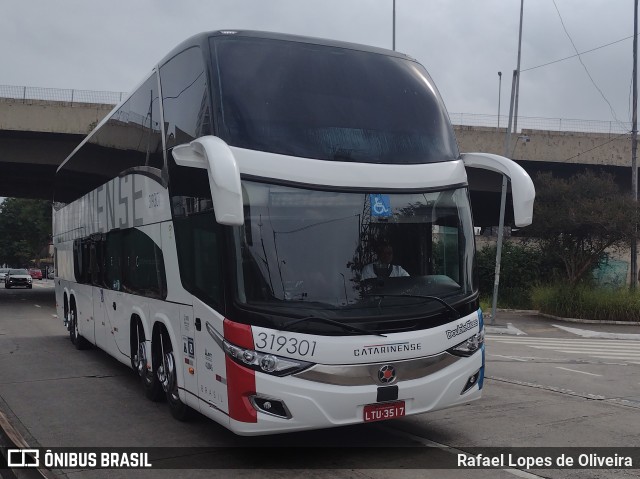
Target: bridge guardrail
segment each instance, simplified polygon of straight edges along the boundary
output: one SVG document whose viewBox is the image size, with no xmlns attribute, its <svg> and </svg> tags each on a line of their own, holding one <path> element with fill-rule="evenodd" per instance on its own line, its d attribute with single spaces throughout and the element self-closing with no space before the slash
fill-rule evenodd
<svg viewBox="0 0 640 479">
<path fill-rule="evenodd" d="M 73 104 L 90 104 L 115 105 L 127 96 L 127 92 L 101 91 L 51 88 L 7 85 L 0 85 L 0 99 L 25 102 L 34 101 L 47 101 Z M 518 116 L 518 129 L 530 129 L 569 132 L 604 133 L 614 135 L 627 134 L 631 132 L 631 122 L 588 120 L 535 117 L 526 117 Z M 504 116 L 467 113 L 450 113 L 451 122 L 457 126 L 470 126 L 506 129 L 508 118 Z"/>
<path fill-rule="evenodd" d="M 526 129 L 566 132 L 603 133 L 613 135 L 631 134 L 631 122 L 591 120 L 535 117 L 528 117 L 518 116 L 517 126 L 519 131 Z M 452 123 L 456 126 L 469 126 L 493 128 L 499 128 L 505 131 L 508 125 L 508 117 L 504 116 L 463 113 L 449 113 Z"/>
<path fill-rule="evenodd" d="M 0 85 L 0 98 L 7 100 L 11 100 L 24 102 L 35 101 L 48 101 L 60 103 L 67 103 L 71 105 L 78 104 L 89 104 L 114 105 L 120 102 L 127 94 L 126 92 L 100 91 L 36 87 L 7 85 Z"/>
</svg>

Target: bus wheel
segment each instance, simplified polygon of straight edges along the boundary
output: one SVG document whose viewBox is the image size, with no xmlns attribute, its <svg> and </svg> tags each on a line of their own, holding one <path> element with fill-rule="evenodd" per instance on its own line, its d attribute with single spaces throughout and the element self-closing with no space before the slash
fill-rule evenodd
<svg viewBox="0 0 640 479">
<path fill-rule="evenodd" d="M 158 369 L 158 377 L 162 386 L 163 391 L 165 392 L 170 411 L 173 417 L 181 421 L 187 421 L 191 416 L 191 408 L 182 402 L 179 398 L 178 389 L 176 365 L 172 347 L 170 340 L 166 334 L 161 334 L 160 338 L 163 359 L 162 363 Z"/>
<path fill-rule="evenodd" d="M 71 306 L 69 312 L 69 330 L 70 338 L 71 342 L 75 345 L 76 349 L 81 350 L 86 349 L 88 345 L 87 341 L 79 334 L 77 315 L 76 307 L 74 302 L 72 300 Z"/>
<path fill-rule="evenodd" d="M 132 366 L 140 378 L 145 397 L 155 402 L 161 401 L 164 397 L 160 383 L 153 371 L 147 367 L 148 362 L 145 334 L 140 319 L 134 319 L 134 328 L 132 329 L 131 354 L 132 362 Z M 155 361 L 151 364 L 157 364 Z"/>
</svg>

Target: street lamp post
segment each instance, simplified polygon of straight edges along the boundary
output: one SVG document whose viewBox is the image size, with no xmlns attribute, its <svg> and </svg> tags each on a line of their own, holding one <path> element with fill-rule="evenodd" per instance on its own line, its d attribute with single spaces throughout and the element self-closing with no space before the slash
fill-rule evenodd
<svg viewBox="0 0 640 479">
<path fill-rule="evenodd" d="M 500 115 L 501 95 L 501 82 L 502 72 L 500 71 L 498 72 L 499 80 L 499 85 L 498 104 L 498 116 L 497 127 L 499 131 L 500 125 Z"/>
<path fill-rule="evenodd" d="M 513 128 L 513 132 L 517 133 L 518 110 L 519 98 L 520 72 L 521 49 L 522 37 L 523 11 L 524 1 L 525 0 L 521 0 L 520 14 L 519 35 L 518 45 L 517 66 L 517 76 L 516 81 L 515 100 L 514 109 Z"/>
<path fill-rule="evenodd" d="M 393 0 L 392 24 L 392 50 L 395 51 L 396 49 L 395 45 L 396 41 L 396 0 Z"/>
<path fill-rule="evenodd" d="M 637 135 L 638 131 L 637 124 L 637 55 L 638 33 L 638 0 L 634 0 L 634 31 L 633 54 L 632 89 L 633 94 L 632 109 L 632 133 L 631 142 L 632 156 L 631 160 L 632 170 L 632 188 L 633 198 L 636 203 L 638 202 L 638 180 L 637 157 Z M 637 241 L 635 234 L 631 242 L 630 275 L 630 291 L 636 291 L 638 279 L 638 264 Z M 637 223 L 636 228 L 637 233 Z"/>
<path fill-rule="evenodd" d="M 508 126 L 505 139 L 505 157 L 510 158 L 511 154 L 510 149 L 512 131 L 517 132 L 518 101 L 519 95 L 519 84 L 522 34 L 523 12 L 524 0 L 521 0 L 520 13 L 520 19 L 518 45 L 517 68 L 513 73 L 511 99 Z M 508 181 L 507 177 L 503 175 L 502 182 L 500 212 L 497 242 L 496 260 L 494 280 L 494 286 L 492 302 L 492 309 L 491 324 L 495 324 L 495 320 L 497 311 L 497 300 L 499 288 L 502 246 L 504 230 L 504 219 Z"/>
</svg>

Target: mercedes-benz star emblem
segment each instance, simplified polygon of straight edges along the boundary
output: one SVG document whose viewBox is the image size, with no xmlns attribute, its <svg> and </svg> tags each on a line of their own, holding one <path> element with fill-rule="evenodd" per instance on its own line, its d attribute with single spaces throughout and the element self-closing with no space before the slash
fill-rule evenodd
<svg viewBox="0 0 640 479">
<path fill-rule="evenodd" d="M 396 371 L 394 367 L 389 365 L 383 365 L 378 371 L 378 379 L 381 383 L 385 384 L 389 384 L 393 383 L 396 379 Z"/>
</svg>

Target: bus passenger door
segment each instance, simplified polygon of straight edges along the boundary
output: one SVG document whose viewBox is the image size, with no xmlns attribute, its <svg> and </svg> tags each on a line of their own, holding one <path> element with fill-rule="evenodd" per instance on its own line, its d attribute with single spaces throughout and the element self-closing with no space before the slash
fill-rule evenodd
<svg viewBox="0 0 640 479">
<path fill-rule="evenodd" d="M 75 291 L 74 296 L 77 308 L 77 322 L 79 334 L 90 343 L 95 343 L 95 319 L 93 304 L 93 287 L 91 283 L 91 267 L 90 259 L 91 255 L 90 238 L 76 239 L 74 245 L 74 272 L 78 282 L 75 286 Z"/>
<path fill-rule="evenodd" d="M 92 286 L 93 316 L 94 320 L 95 344 L 105 351 L 106 342 L 105 307 L 103 276 L 104 270 L 104 243 L 102 235 L 95 235 L 91 238 L 90 245 L 90 282 Z"/>
<path fill-rule="evenodd" d="M 122 231 L 112 231 L 106 235 L 107 239 L 105 243 L 104 254 L 104 288 L 101 293 L 104 298 L 103 306 L 105 310 L 105 315 L 104 319 L 105 325 L 106 350 L 116 355 L 118 351 L 123 354 L 128 356 L 130 353 L 128 345 L 122 351 L 116 342 L 115 334 L 123 325 L 124 315 L 126 311 L 123 303 L 122 282 Z"/>
<path fill-rule="evenodd" d="M 175 356 L 176 361 L 182 364 L 183 374 L 184 390 L 192 394 L 186 394 L 185 403 L 196 410 L 200 409 L 196 397 L 198 394 L 198 377 L 200 363 L 196 358 L 195 350 L 194 325 L 193 307 L 186 305 L 180 305 L 178 315 L 181 338 L 175 338 L 179 341 L 175 348 L 180 348 L 182 355 L 177 350 Z"/>
<path fill-rule="evenodd" d="M 198 396 L 200 400 L 200 411 L 210 417 L 221 412 L 228 413 L 227 392 L 227 379 L 225 355 L 221 345 L 223 319 L 209 307 L 195 299 L 193 310 L 195 352 L 198 368 L 197 367 Z"/>
</svg>

